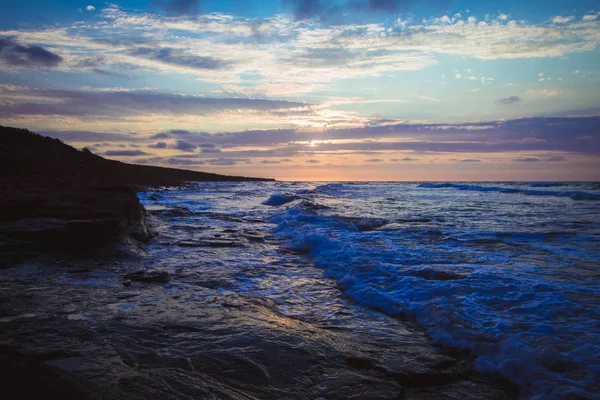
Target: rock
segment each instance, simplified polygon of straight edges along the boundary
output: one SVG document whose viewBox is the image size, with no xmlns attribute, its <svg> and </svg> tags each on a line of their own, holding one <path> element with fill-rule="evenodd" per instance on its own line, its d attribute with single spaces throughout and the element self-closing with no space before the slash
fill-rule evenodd
<svg viewBox="0 0 600 400">
<path fill-rule="evenodd" d="M 244 181 L 265 179 L 228 176 L 169 168 L 134 165 L 105 159 L 88 151 L 80 151 L 57 140 L 39 135 L 26 130 L 0 126 L 0 222 L 0 267 L 12 267 L 20 257 L 13 256 L 20 254 L 27 258 L 31 253 L 68 252 L 85 253 L 106 247 L 125 237 L 127 241 L 147 242 L 151 236 L 144 219 L 146 213 L 136 195 L 136 191 L 144 188 L 180 185 L 189 181 Z"/>
<path fill-rule="evenodd" d="M 124 276 L 126 280 L 139 282 L 152 283 L 168 283 L 170 279 L 168 272 L 163 270 L 153 270 L 151 271 L 137 271 L 129 273 Z M 123 284 L 127 287 L 126 282 Z"/>
</svg>

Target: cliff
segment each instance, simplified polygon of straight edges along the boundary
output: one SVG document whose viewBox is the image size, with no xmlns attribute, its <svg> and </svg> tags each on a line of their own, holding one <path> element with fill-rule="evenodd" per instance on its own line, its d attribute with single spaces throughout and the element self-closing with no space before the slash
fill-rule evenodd
<svg viewBox="0 0 600 400">
<path fill-rule="evenodd" d="M 222 175 L 178 169 L 136 165 L 105 159 L 88 151 L 76 149 L 63 143 L 59 140 L 35 134 L 27 130 L 0 126 L 0 250 L 3 254 L 0 260 L 0 265 L 10 266 L 14 260 L 41 252 L 70 251 L 84 252 L 108 244 L 118 237 L 131 237 L 143 242 L 150 237 L 143 221 L 144 210 L 134 191 L 149 187 L 172 186 L 194 181 L 257 181 L 266 179 Z"/>
</svg>

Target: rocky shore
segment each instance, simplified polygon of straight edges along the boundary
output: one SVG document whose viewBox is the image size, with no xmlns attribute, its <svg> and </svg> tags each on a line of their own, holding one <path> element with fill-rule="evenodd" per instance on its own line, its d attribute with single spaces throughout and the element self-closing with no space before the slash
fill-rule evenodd
<svg viewBox="0 0 600 400">
<path fill-rule="evenodd" d="M 137 257 L 114 256 L 105 249 L 142 249 L 152 235 L 147 226 L 147 214 L 136 195 L 136 190 L 195 181 L 237 181 L 254 179 L 132 165 L 111 161 L 24 130 L 0 127 L 0 260 L 4 269 L 0 269 L 0 375 L 5 398 L 34 399 L 45 398 L 109 400 L 188 399 L 517 399 L 519 389 L 503 380 L 475 372 L 471 353 L 436 348 L 414 322 L 392 317 L 358 305 L 341 293 L 335 283 L 309 264 L 296 266 L 315 275 L 310 284 L 315 292 L 331 294 L 323 301 L 351 323 L 336 325 L 313 314 L 300 315 L 286 314 L 274 299 L 242 290 L 240 286 L 257 274 L 273 273 L 301 283 L 290 264 L 268 256 L 278 245 L 268 233 L 257 230 L 254 218 L 238 230 L 220 226 L 217 219 L 188 226 L 169 213 L 174 210 L 155 211 L 156 218 L 162 217 L 162 230 Z M 266 250 L 255 269 L 229 262 L 254 247 Z M 217 212 L 213 218 L 227 218 Z M 171 236 L 181 231 L 182 238 Z"/>
<path fill-rule="evenodd" d="M 10 267 L 14 262 L 40 253 L 57 252 L 85 253 L 92 249 L 102 248 L 114 244 L 116 240 L 146 242 L 150 236 L 143 218 L 145 212 L 134 192 L 143 188 L 180 185 L 192 181 L 258 181 L 263 179 L 220 175 L 168 168 L 134 165 L 105 159 L 86 150 L 78 150 L 55 139 L 39 135 L 23 129 L 0 127 L 0 254 L 0 267 Z"/>
</svg>

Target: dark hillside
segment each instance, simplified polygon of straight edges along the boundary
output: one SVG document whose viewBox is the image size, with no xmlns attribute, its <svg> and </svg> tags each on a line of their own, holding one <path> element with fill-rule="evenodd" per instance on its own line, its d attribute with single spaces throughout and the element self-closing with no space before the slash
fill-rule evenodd
<svg viewBox="0 0 600 400">
<path fill-rule="evenodd" d="M 0 265 L 11 266 L 12 262 L 6 260 L 9 256 L 41 252 L 68 251 L 82 251 L 107 244 L 122 235 L 142 240 L 150 238 L 143 221 L 144 211 L 134 192 L 143 188 L 176 185 L 192 181 L 257 181 L 265 179 L 230 176 L 168 168 L 134 165 L 105 159 L 88 151 L 80 151 L 55 139 L 39 135 L 24 129 L 0 127 L 0 253 Z"/>
<path fill-rule="evenodd" d="M 129 185 L 139 187 L 148 186 L 173 185 L 188 181 L 243 181 L 262 180 L 266 179 L 231 176 L 169 168 L 135 165 L 105 159 L 88 151 L 81 151 L 65 144 L 59 140 L 37 134 L 24 129 L 4 127 L 0 126 L 0 179 L 4 181 L 18 181 L 24 183 L 47 183 L 51 181 L 62 183 L 95 183 L 113 185 Z"/>
</svg>

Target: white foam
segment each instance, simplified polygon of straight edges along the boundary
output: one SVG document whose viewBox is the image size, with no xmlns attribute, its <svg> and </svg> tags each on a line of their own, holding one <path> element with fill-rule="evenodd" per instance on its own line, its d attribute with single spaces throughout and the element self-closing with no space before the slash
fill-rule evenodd
<svg viewBox="0 0 600 400">
<path fill-rule="evenodd" d="M 324 269 L 328 277 L 335 279 L 343 290 L 358 303 L 392 315 L 403 314 L 413 317 L 424 327 L 431 338 L 438 344 L 469 349 L 477 356 L 476 367 L 481 372 L 499 373 L 523 387 L 523 398 L 539 399 L 572 397 L 593 398 L 600 379 L 600 308 L 585 299 L 599 299 L 600 285 L 581 286 L 581 282 L 553 279 L 542 274 L 537 266 L 524 264 L 511 268 L 506 265 L 515 261 L 511 253 L 494 253 L 464 247 L 461 241 L 450 240 L 424 244 L 428 237 L 426 231 L 413 230 L 417 238 L 410 243 L 413 248 L 405 248 L 398 240 L 398 231 L 361 232 L 342 228 L 336 215 L 307 215 L 297 206 L 273 218 L 278 224 L 275 232 L 285 240 L 285 246 L 291 250 L 309 253 L 316 266 Z M 472 230 L 471 237 L 496 237 L 499 244 L 503 241 L 523 242 L 523 234 L 516 232 L 479 233 Z M 543 242 L 547 237 L 542 234 L 526 235 L 526 243 Z M 481 261 L 483 265 L 458 263 L 463 258 Z"/>
</svg>

